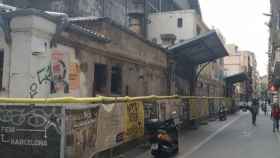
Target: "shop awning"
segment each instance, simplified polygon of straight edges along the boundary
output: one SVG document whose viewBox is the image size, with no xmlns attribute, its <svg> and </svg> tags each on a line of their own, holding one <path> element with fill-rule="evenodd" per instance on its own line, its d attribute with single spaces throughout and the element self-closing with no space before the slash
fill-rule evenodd
<svg viewBox="0 0 280 158">
<path fill-rule="evenodd" d="M 224 79 L 226 82 L 227 83 L 232 84 L 245 81 L 246 80 L 248 80 L 248 77 L 246 73 L 245 72 L 241 72 L 243 73 L 240 73 L 230 76 L 224 78 Z"/>
<path fill-rule="evenodd" d="M 175 59 L 185 60 L 183 61 L 197 65 L 202 64 L 228 55 L 228 53 L 224 46 L 223 42 L 222 41 L 218 35 L 216 31 L 211 31 L 204 34 L 202 34 L 196 37 L 174 45 L 168 48 L 172 54 L 172 55 Z"/>
</svg>

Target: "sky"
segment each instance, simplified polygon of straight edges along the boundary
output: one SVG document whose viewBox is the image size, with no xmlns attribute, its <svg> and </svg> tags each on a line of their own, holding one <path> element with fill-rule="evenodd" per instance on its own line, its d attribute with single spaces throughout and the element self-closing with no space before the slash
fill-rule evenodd
<svg viewBox="0 0 280 158">
<path fill-rule="evenodd" d="M 221 31 L 226 40 L 226 44 L 236 44 L 240 50 L 248 50 L 254 52 L 256 56 L 258 67 L 257 65 L 257 69 L 261 76 L 267 74 L 268 57 L 266 53 L 268 50 L 269 28 L 264 24 L 269 21 L 269 17 L 263 15 L 263 13 L 270 13 L 270 5 L 269 0 L 200 0 L 201 7 L 203 18 L 205 22 L 210 28 L 214 27 Z"/>
</svg>

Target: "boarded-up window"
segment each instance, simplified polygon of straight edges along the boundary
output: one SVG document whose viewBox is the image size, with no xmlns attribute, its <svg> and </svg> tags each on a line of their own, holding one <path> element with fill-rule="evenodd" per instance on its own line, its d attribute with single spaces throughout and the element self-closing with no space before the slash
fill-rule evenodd
<svg viewBox="0 0 280 158">
<path fill-rule="evenodd" d="M 102 95 L 106 94 L 107 80 L 107 66 L 103 64 L 95 64 L 94 79 L 94 85 L 93 90 L 94 88 L 93 96 L 98 95 Z"/>
<path fill-rule="evenodd" d="M 121 67 L 117 65 L 113 65 L 115 66 L 112 66 L 111 87 L 111 93 L 117 95 L 121 95 L 122 89 L 122 74 Z"/>
</svg>

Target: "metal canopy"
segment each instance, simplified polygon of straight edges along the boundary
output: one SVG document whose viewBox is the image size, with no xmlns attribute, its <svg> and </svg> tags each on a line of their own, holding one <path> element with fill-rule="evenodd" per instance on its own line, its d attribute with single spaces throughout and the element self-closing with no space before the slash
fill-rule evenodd
<svg viewBox="0 0 280 158">
<path fill-rule="evenodd" d="M 243 73 L 240 73 L 230 76 L 224 78 L 224 80 L 228 83 L 232 84 L 240 82 L 247 80 L 248 80 L 248 77 L 246 73 L 245 72 L 241 72 Z"/>
<path fill-rule="evenodd" d="M 171 52 L 173 57 L 176 59 L 184 60 L 185 61 L 193 64 L 196 65 L 202 64 L 228 55 L 228 53 L 224 46 L 223 42 L 221 40 L 216 32 L 217 31 L 211 31 L 204 34 L 202 34 L 196 37 L 177 44 L 169 48 Z"/>
</svg>

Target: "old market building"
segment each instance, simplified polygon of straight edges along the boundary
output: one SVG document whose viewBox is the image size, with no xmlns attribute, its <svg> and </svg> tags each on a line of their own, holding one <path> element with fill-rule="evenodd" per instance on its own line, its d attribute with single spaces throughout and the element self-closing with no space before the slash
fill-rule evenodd
<svg viewBox="0 0 280 158">
<path fill-rule="evenodd" d="M 134 20 L 135 24 L 128 28 L 120 25 L 108 18 L 86 17 L 69 18 L 67 14 L 61 13 L 46 12 L 33 9 L 17 9 L 17 10 L 2 14 L 1 48 L 3 57 L 2 64 L 2 86 L 1 95 L 11 97 L 60 97 L 65 96 L 90 97 L 99 95 L 110 96 L 132 96 L 155 95 L 170 95 L 177 94 L 182 95 L 223 96 L 224 88 L 221 75 L 223 72 L 222 63 L 218 59 L 227 55 L 223 42 L 219 34 L 215 31 L 211 31 L 201 22 L 199 16 L 197 19 L 200 27 L 206 27 L 201 34 L 196 32 L 191 36 L 186 36 L 187 39 L 178 42 L 167 48 L 163 48 L 155 43 L 145 39 L 141 31 L 142 26 L 136 17 Z M 200 93 L 191 93 L 195 91 Z"/>
<path fill-rule="evenodd" d="M 2 64 L 2 96 L 19 97 L 47 97 L 66 96 L 89 97 L 98 95 L 115 96 L 122 96 L 127 95 L 131 96 L 152 95 L 170 95 L 168 65 L 168 59 L 166 50 L 142 38 L 131 31 L 114 24 L 108 20 L 104 20 L 104 23 L 95 22 L 97 30 L 89 29 L 84 27 L 70 22 L 67 16 L 53 15 L 38 10 L 30 9 L 6 13 L 2 15 L 1 48 L 1 52 L 3 57 Z"/>
</svg>

